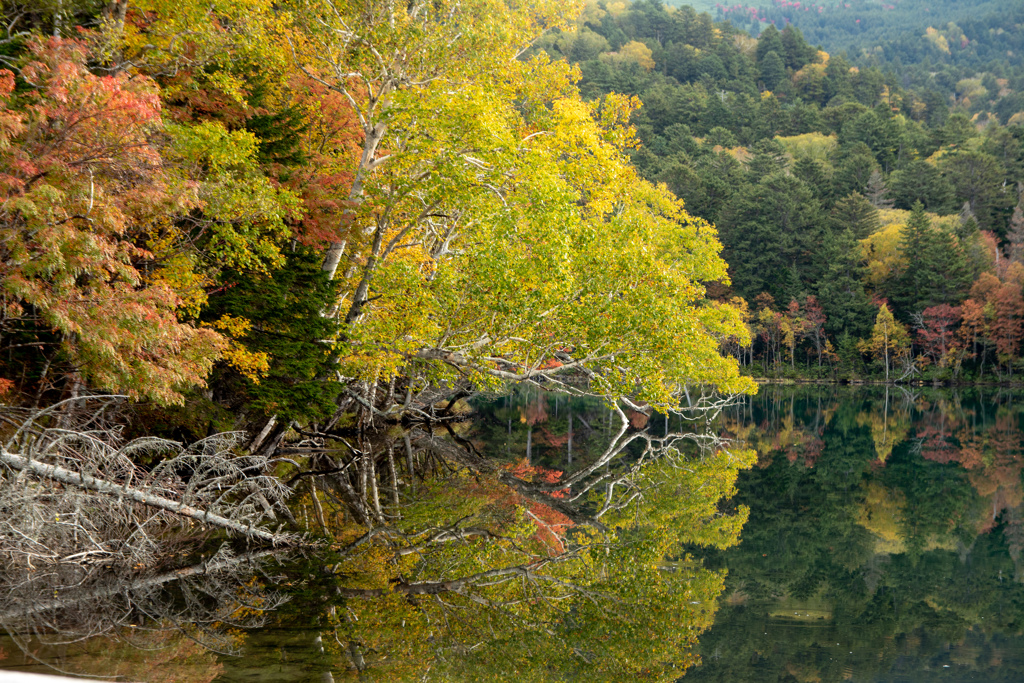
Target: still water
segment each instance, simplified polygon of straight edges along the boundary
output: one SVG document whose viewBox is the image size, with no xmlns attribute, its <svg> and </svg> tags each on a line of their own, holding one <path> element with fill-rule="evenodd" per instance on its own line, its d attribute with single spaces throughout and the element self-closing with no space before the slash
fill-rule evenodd
<svg viewBox="0 0 1024 683">
<path fill-rule="evenodd" d="M 691 648 L 701 661 L 686 671 L 685 680 L 734 682 L 811 681 L 1024 681 L 1024 394 L 992 389 L 952 390 L 768 385 L 755 396 L 724 409 L 708 428 L 735 450 L 754 450 L 737 479 L 735 495 L 716 501 L 721 519 L 748 517 L 736 543 L 721 550 L 708 544 L 708 534 L 693 532 L 678 556 L 665 559 L 659 570 L 694 590 L 693 610 L 671 624 L 699 636 Z M 530 631 L 528 611 L 518 611 L 509 622 L 491 619 L 471 636 L 479 641 L 450 648 L 437 632 L 469 631 L 474 614 L 462 611 L 464 624 L 440 623 L 455 612 L 436 611 L 434 630 L 417 649 L 401 603 L 347 603 L 343 588 L 322 578 L 323 559 L 308 556 L 264 560 L 220 559 L 231 571 L 205 582 L 157 577 L 135 582 L 145 590 L 131 593 L 119 585 L 95 589 L 70 608 L 79 627 L 63 636 L 36 622 L 28 634 L 23 621 L 6 624 L 12 635 L 0 640 L 0 680 L 4 668 L 114 676 L 140 681 L 488 680 L 513 676 L 522 681 L 580 679 L 579 669 L 557 667 L 560 656 L 594 659 L 585 652 L 561 652 L 556 627 Z M 602 477 L 616 471 L 611 464 L 596 467 L 621 429 L 619 417 L 600 401 L 531 390 L 472 400 L 475 416 L 445 437 L 516 468 L 552 478 L 590 469 Z M 660 436 L 694 430 L 678 419 L 629 413 L 628 433 Z M 643 618 L 656 619 L 657 605 L 646 596 L 621 593 L 616 601 Z M 584 602 L 565 613 L 578 634 L 606 616 L 600 609 L 588 617 Z M 621 633 L 607 632 L 595 639 L 632 657 Z M 124 613 L 113 639 L 103 621 L 114 604 Z M 509 659 L 482 661 L 476 655 L 493 647 Z M 633 443 L 622 454 L 635 462 L 645 457 Z M 350 636 L 372 617 L 375 631 Z M 389 641 L 380 634 L 390 627 L 403 636 Z M 637 648 L 652 647 L 637 630 Z M 597 671 L 591 679 L 616 680 Z M 376 644 L 358 651 L 355 642 Z"/>
</svg>

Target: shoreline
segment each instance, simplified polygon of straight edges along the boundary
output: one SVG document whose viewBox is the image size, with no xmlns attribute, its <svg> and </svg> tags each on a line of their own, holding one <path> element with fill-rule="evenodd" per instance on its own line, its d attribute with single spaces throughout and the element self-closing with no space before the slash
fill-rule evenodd
<svg viewBox="0 0 1024 683">
<path fill-rule="evenodd" d="M 835 385 L 858 386 L 864 385 L 879 386 L 903 386 L 941 388 L 983 387 L 1018 388 L 1024 388 L 1024 380 L 990 381 L 913 380 L 909 381 L 891 381 L 868 379 L 824 379 L 751 377 L 758 385 L 765 384 L 792 385 L 802 384 L 807 385 Z"/>
</svg>

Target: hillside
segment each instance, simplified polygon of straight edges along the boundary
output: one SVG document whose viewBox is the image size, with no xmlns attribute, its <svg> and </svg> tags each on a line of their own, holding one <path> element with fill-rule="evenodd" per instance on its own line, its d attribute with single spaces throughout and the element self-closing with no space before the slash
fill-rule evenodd
<svg viewBox="0 0 1024 683">
<path fill-rule="evenodd" d="M 1016 189 L 1024 180 L 1024 89 L 1012 61 L 992 59 L 991 70 L 979 73 L 966 66 L 970 54 L 977 62 L 1016 39 L 1017 30 L 981 34 L 991 17 L 967 24 L 979 39 L 960 38 L 963 47 L 949 47 L 960 35 L 954 26 L 921 34 L 929 44 L 948 47 L 945 63 L 912 52 L 913 41 L 889 44 L 855 60 L 814 47 L 794 24 L 779 30 L 769 21 L 756 39 L 729 22 L 714 22 L 709 14 L 644 0 L 631 4 L 588 4 L 577 31 L 547 36 L 539 45 L 554 57 L 577 63 L 584 96 L 600 102 L 611 92 L 637 96 L 644 105 L 633 118 L 641 143 L 631 160 L 649 180 L 666 183 L 692 213 L 716 225 L 731 276 L 711 293 L 744 309 L 755 341 L 753 348 L 731 347 L 739 360 L 778 372 L 783 364 L 830 365 L 847 373 L 891 373 L 890 330 L 899 334 L 898 358 L 905 376 L 957 377 L 966 371 L 1010 377 L 1019 363 L 1024 319 L 1024 209 Z M 876 333 L 885 337 L 885 349 L 874 346 Z"/>
</svg>

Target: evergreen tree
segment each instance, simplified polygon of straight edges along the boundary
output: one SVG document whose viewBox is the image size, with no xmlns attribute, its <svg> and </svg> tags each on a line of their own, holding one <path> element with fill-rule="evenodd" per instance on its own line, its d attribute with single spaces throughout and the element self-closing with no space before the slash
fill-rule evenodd
<svg viewBox="0 0 1024 683">
<path fill-rule="evenodd" d="M 894 305 L 904 319 L 929 307 L 945 304 L 957 304 L 965 298 L 972 279 L 966 256 L 955 236 L 943 230 L 933 228 L 922 204 L 917 202 L 907 223 L 901 231 L 899 249 L 901 265 L 898 271 L 894 273 L 888 290 Z"/>
<path fill-rule="evenodd" d="M 815 48 L 808 44 L 799 28 L 788 24 L 780 33 L 780 39 L 785 50 L 779 55 L 784 55 L 786 67 L 795 71 L 800 69 L 815 58 L 817 52 Z"/>
<path fill-rule="evenodd" d="M 736 193 L 723 214 L 720 223 L 725 258 L 730 267 L 734 288 L 748 300 L 767 290 L 776 300 L 785 301 L 800 297 L 820 277 L 823 264 L 821 246 L 823 231 L 820 207 L 809 188 L 802 181 L 783 173 L 774 173 Z"/>
<path fill-rule="evenodd" d="M 892 272 L 886 290 L 896 310 L 905 318 L 927 307 L 928 294 L 925 289 L 930 279 L 927 273 L 928 264 L 922 261 L 932 238 L 931 222 L 924 210 L 923 204 L 916 202 L 909 218 L 901 230 L 898 250 L 901 262 L 900 267 Z"/>
<path fill-rule="evenodd" d="M 878 164 L 870 150 L 866 145 L 859 143 L 846 150 L 839 164 L 833 177 L 833 190 L 834 196 L 843 197 L 855 192 L 864 194 L 873 174 L 878 170 Z"/>
<path fill-rule="evenodd" d="M 786 79 L 786 73 L 784 61 L 775 51 L 769 51 L 759 63 L 760 78 L 766 89 L 776 92 Z"/>
<path fill-rule="evenodd" d="M 923 257 L 924 265 L 923 270 L 926 280 L 920 301 L 923 308 L 944 304 L 955 305 L 965 300 L 973 279 L 966 255 L 954 235 L 942 229 L 932 230 L 931 239 L 927 245 Z"/>
<path fill-rule="evenodd" d="M 831 184 L 822 164 L 818 161 L 809 157 L 800 157 L 793 165 L 793 174 L 809 186 L 821 203 L 829 206 L 831 195 Z"/>
<path fill-rule="evenodd" d="M 748 169 L 755 182 L 770 175 L 778 173 L 785 173 L 787 162 L 785 150 L 778 141 L 770 139 L 765 139 L 759 141 L 752 146 L 751 151 L 753 155 L 749 163 Z"/>
<path fill-rule="evenodd" d="M 831 335 L 849 334 L 858 337 L 866 333 L 870 325 L 874 309 L 869 298 L 864 290 L 863 283 L 867 270 L 858 240 L 852 228 L 848 228 L 832 231 L 826 236 L 823 249 L 823 259 L 826 265 L 823 275 L 818 282 L 817 298 L 827 317 L 826 330 Z"/>
<path fill-rule="evenodd" d="M 755 55 L 759 65 L 771 51 L 778 56 L 785 54 L 786 50 L 779 31 L 773 24 L 769 24 L 761 33 L 758 39 Z"/>
<path fill-rule="evenodd" d="M 1011 218 L 1006 235 L 1007 241 L 1007 256 L 1010 261 L 1014 263 L 1020 263 L 1024 262 L 1024 183 L 1018 183 L 1017 189 L 1018 195 L 1018 201 Z"/>
<path fill-rule="evenodd" d="M 829 217 L 831 231 L 836 235 L 847 229 L 851 231 L 855 239 L 860 240 L 869 236 L 878 230 L 879 225 L 878 210 L 861 194 L 855 192 L 848 195 L 836 203 Z"/>
<path fill-rule="evenodd" d="M 224 293 L 212 298 L 208 313 L 213 320 L 225 315 L 248 320 L 252 325 L 240 340 L 248 351 L 269 354 L 269 373 L 257 381 L 248 379 L 229 369 L 220 370 L 211 385 L 228 403 L 245 405 L 267 415 L 277 414 L 279 420 L 323 418 L 335 410 L 333 400 L 342 387 L 333 380 L 333 366 L 330 343 L 322 341 L 334 337 L 336 321 L 321 314 L 334 300 L 337 284 L 329 282 L 320 267 L 322 258 L 318 252 L 300 247 L 288 254 L 284 266 L 268 276 L 251 272 L 232 272 L 224 278 Z"/>
<path fill-rule="evenodd" d="M 1005 170 L 999 160 L 988 154 L 971 151 L 962 151 L 942 160 L 941 170 L 954 188 L 955 198 L 960 201 L 969 203 L 981 229 L 999 232 L 1006 224 L 1000 224 L 999 212 L 1012 201 L 1012 193 L 1004 193 Z"/>
<path fill-rule="evenodd" d="M 913 160 L 891 173 L 889 181 L 889 196 L 896 208 L 910 210 L 916 201 L 921 201 L 927 210 L 940 213 L 948 211 L 953 199 L 953 188 L 934 165 L 921 160 Z"/>
</svg>

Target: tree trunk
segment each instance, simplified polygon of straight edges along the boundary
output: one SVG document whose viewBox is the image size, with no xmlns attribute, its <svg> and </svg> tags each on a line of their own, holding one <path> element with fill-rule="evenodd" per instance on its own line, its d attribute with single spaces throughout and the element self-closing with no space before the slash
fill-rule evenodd
<svg viewBox="0 0 1024 683">
<path fill-rule="evenodd" d="M 387 129 L 386 124 L 378 123 L 366 129 L 362 155 L 348 197 L 349 202 L 357 202 L 361 201 L 363 181 L 367 173 L 372 171 L 378 164 L 374 159 L 378 147 Z M 346 240 L 332 243 L 329 247 L 322 265 L 322 269 L 328 276 L 328 280 L 333 280 L 343 255 L 346 245 Z"/>
</svg>

